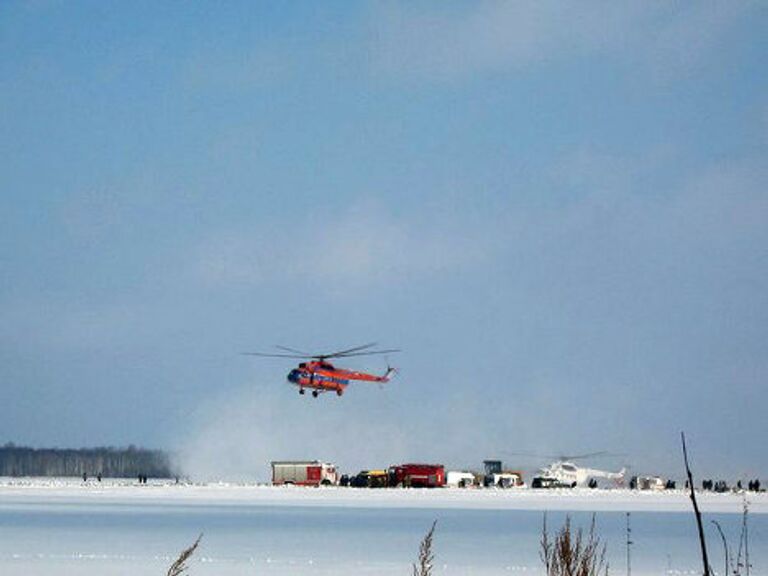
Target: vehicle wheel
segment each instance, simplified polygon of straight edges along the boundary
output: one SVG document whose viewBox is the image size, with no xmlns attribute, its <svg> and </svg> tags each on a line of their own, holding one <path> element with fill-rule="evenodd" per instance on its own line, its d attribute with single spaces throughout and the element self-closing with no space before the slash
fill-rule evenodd
<svg viewBox="0 0 768 576">
<path fill-rule="evenodd" d="M 319 394 L 318 391 L 313 391 L 312 393 L 313 397 L 317 398 Z"/>
<path fill-rule="evenodd" d="M 336 391 L 337 395 L 338 396 L 342 396 L 343 392 L 342 390 L 338 390 Z"/>
</svg>

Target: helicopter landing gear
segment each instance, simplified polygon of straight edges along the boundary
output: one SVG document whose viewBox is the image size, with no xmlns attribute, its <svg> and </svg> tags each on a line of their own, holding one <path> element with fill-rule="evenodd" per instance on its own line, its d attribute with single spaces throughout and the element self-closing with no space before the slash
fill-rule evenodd
<svg viewBox="0 0 768 576">
<path fill-rule="evenodd" d="M 299 394 L 302 395 L 304 395 L 305 394 L 305 390 L 302 388 L 299 389 Z"/>
<path fill-rule="evenodd" d="M 317 390 L 316 390 L 312 392 L 312 396 L 316 398 L 317 398 L 319 394 Z"/>
</svg>

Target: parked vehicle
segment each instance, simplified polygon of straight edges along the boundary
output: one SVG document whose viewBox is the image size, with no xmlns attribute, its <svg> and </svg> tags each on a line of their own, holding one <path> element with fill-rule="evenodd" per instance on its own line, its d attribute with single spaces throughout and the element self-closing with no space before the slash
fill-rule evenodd
<svg viewBox="0 0 768 576">
<path fill-rule="evenodd" d="M 523 487 L 525 485 L 523 479 L 521 472 L 513 471 L 508 471 L 492 475 L 492 485 L 501 488 Z"/>
<path fill-rule="evenodd" d="M 299 485 L 304 486 L 337 485 L 339 480 L 335 465 L 318 461 L 276 461 L 271 463 L 272 467 L 272 481 L 273 485 Z"/>
<path fill-rule="evenodd" d="M 349 485 L 353 487 L 382 488 L 386 488 L 388 485 L 388 470 L 366 470 L 359 473 L 351 479 Z"/>
<path fill-rule="evenodd" d="M 483 460 L 485 472 L 483 479 L 483 487 L 490 487 L 506 488 L 517 487 L 521 487 L 525 485 L 523 479 L 522 472 L 511 470 L 504 470 L 502 461 L 498 460 Z"/>
<path fill-rule="evenodd" d="M 449 471 L 446 475 L 446 483 L 448 486 L 461 488 L 470 487 L 475 484 L 475 475 L 469 472 L 457 471 Z"/>
<path fill-rule="evenodd" d="M 413 463 L 400 465 L 390 467 L 388 471 L 389 481 L 389 486 L 416 487 L 441 487 L 445 485 L 445 473 L 444 466 L 440 464 L 422 464 Z"/>
<path fill-rule="evenodd" d="M 534 477 L 531 483 L 531 488 L 538 489 L 565 488 L 571 488 L 574 486 L 569 483 L 567 484 L 562 482 L 556 478 L 551 477 L 547 477 L 537 476 L 539 477 Z"/>
</svg>

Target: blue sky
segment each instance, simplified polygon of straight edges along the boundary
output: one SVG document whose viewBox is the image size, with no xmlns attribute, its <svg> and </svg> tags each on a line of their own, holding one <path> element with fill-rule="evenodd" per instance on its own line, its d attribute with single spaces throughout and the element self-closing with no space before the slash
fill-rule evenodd
<svg viewBox="0 0 768 576">
<path fill-rule="evenodd" d="M 192 474 L 260 476 L 270 458 L 324 457 L 350 468 L 380 467 L 404 459 L 440 460 L 451 466 L 475 466 L 492 455 L 516 465 L 514 452 L 618 452 L 639 471 L 679 473 L 678 431 L 685 428 L 703 473 L 764 475 L 768 368 L 768 82 L 766 75 L 768 10 L 762 3 L 582 3 L 575 7 L 554 2 L 404 3 L 69 3 L 3 2 L 0 12 L 0 440 L 43 446 L 142 445 L 172 448 L 183 455 Z M 281 344 L 324 352 L 372 341 L 399 348 L 400 378 L 385 389 L 362 385 L 341 398 L 303 398 L 283 382 L 291 363 L 242 357 L 237 353 Z M 384 359 L 353 362 L 355 368 L 382 370 Z"/>
</svg>

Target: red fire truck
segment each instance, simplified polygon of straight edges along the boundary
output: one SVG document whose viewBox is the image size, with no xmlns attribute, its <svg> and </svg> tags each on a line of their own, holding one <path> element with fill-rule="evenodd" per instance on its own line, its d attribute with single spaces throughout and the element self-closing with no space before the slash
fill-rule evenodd
<svg viewBox="0 0 768 576">
<path fill-rule="evenodd" d="M 445 485 L 445 475 L 444 466 L 439 464 L 404 464 L 390 467 L 388 471 L 390 486 L 415 487 L 440 487 Z"/>
<path fill-rule="evenodd" d="M 334 465 L 317 461 L 275 461 L 271 463 L 272 467 L 272 481 L 273 485 L 283 485 L 290 484 L 306 486 L 333 485 L 338 484 L 338 476 Z"/>
</svg>

